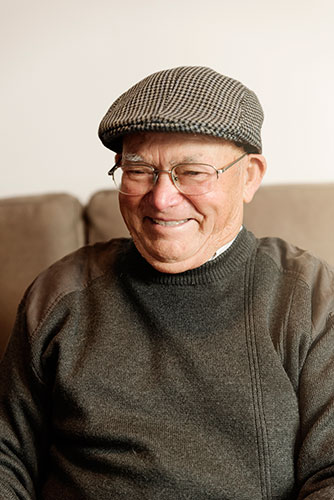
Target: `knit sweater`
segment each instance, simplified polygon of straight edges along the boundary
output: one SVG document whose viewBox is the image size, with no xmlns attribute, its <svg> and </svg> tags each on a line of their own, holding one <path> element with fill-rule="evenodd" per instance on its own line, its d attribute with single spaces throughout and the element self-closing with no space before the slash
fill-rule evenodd
<svg viewBox="0 0 334 500">
<path fill-rule="evenodd" d="M 333 272 L 326 264 L 278 239 L 258 240 L 243 228 L 230 248 L 216 259 L 198 268 L 179 274 L 158 273 L 139 255 L 131 240 L 118 240 L 86 247 L 58 262 L 37 278 L 27 292 L 20 306 L 15 329 L 0 370 L 0 497 L 5 499 L 82 500 L 111 499 L 190 500 L 334 499 L 334 391 Z"/>
</svg>

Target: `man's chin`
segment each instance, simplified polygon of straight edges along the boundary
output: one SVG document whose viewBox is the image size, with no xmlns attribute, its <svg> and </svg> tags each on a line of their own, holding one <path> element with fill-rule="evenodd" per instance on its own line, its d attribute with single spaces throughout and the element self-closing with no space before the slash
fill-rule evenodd
<svg viewBox="0 0 334 500">
<path fill-rule="evenodd" d="M 184 251 L 176 252 L 175 249 L 170 248 L 159 249 L 159 251 L 145 248 L 140 245 L 136 245 L 138 250 L 146 261 L 155 269 L 160 272 L 174 274 L 184 272 L 198 267 L 207 261 L 210 257 L 206 258 L 202 253 L 198 251 L 191 253 L 192 252 L 185 253 Z"/>
</svg>

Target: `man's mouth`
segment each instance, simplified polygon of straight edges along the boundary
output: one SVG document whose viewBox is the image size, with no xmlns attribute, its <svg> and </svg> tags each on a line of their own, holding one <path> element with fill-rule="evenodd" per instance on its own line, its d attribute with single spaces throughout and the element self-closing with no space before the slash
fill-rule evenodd
<svg viewBox="0 0 334 500">
<path fill-rule="evenodd" d="M 168 220 L 157 219 L 151 218 L 152 222 L 159 225 L 164 226 L 175 226 L 183 224 L 189 221 L 191 219 L 175 220 Z"/>
</svg>

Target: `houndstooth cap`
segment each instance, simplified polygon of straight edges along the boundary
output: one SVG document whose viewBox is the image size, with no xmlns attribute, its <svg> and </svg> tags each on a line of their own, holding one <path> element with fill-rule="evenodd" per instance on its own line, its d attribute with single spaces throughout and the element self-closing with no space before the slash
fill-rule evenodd
<svg viewBox="0 0 334 500">
<path fill-rule="evenodd" d="M 122 146 L 122 137 L 126 134 L 143 131 L 178 132 L 203 134 L 222 138 L 249 146 L 257 152 L 262 152 L 261 135 L 261 128 L 263 121 L 263 112 L 259 101 L 255 94 L 241 83 L 229 77 L 223 75 L 207 67 L 187 66 L 169 69 L 152 74 L 136 84 L 118 98 L 111 106 L 101 122 L 99 129 L 99 136 L 103 144 L 108 148 L 116 152 L 121 152 Z"/>
</svg>

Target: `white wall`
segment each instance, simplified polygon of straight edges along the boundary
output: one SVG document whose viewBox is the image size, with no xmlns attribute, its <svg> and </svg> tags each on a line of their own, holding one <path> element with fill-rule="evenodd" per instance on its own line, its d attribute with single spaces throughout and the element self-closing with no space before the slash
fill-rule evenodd
<svg viewBox="0 0 334 500">
<path fill-rule="evenodd" d="M 333 157 L 334 77 L 333 51 L 334 47 L 334 3 L 330 0 L 204 0 L 2 0 L 0 22 L 1 80 L 0 100 L 1 104 L 0 197 L 58 191 L 73 192 L 84 202 L 96 190 L 112 186 L 106 172 L 113 163 L 112 153 L 103 147 L 97 137 L 97 129 L 100 120 L 113 100 L 140 79 L 157 70 L 180 65 L 206 65 L 242 81 L 257 93 L 265 109 L 265 123 L 263 132 L 264 152 L 268 159 L 269 167 L 265 183 L 334 181 Z"/>
</svg>

